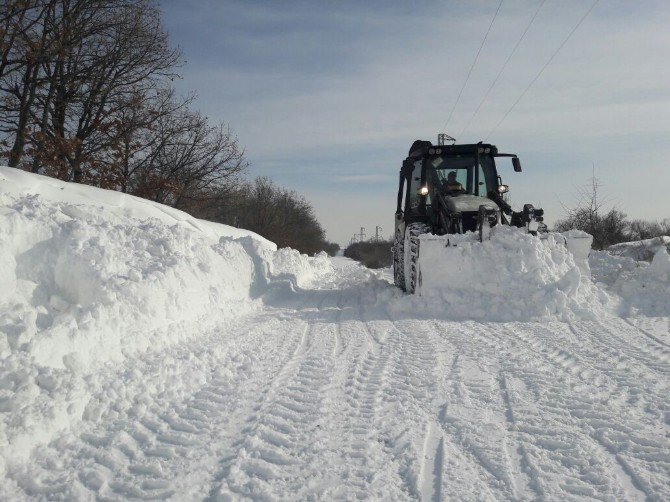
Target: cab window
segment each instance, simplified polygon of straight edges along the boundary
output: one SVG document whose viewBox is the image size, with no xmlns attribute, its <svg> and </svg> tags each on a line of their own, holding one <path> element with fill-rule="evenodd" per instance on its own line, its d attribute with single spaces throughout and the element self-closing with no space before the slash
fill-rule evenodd
<svg viewBox="0 0 670 502">
<path fill-rule="evenodd" d="M 418 194 L 418 190 L 420 186 L 421 180 L 422 161 L 419 160 L 414 163 L 414 167 L 412 171 L 409 185 L 409 192 L 408 197 L 409 209 L 416 209 L 419 205 L 420 199 Z"/>
</svg>

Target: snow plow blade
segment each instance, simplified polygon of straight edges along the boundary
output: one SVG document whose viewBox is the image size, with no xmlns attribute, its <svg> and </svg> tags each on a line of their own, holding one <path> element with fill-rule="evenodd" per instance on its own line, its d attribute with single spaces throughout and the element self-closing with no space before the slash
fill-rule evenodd
<svg viewBox="0 0 670 502">
<path fill-rule="evenodd" d="M 423 296 L 438 296 L 450 303 L 469 301 L 474 305 L 502 308 L 502 303 L 517 309 L 533 309 L 541 305 L 549 309 L 557 303 L 566 302 L 579 296 L 584 284 L 591 282 L 588 258 L 592 237 L 584 232 L 548 233 L 535 236 L 513 227 L 498 226 L 491 229 L 491 239 L 480 242 L 478 234 L 472 233 L 438 236 L 427 234 L 420 235 L 417 256 L 417 280 L 415 294 Z"/>
</svg>

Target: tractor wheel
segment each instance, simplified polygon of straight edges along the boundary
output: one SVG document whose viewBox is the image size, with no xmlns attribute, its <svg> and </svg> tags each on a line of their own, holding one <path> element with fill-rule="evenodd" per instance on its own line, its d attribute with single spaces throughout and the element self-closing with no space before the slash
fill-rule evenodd
<svg viewBox="0 0 670 502">
<path fill-rule="evenodd" d="M 405 255 L 404 246 L 404 236 L 398 229 L 394 238 L 393 251 L 394 284 L 405 292 L 405 286 L 404 253 Z"/>
<path fill-rule="evenodd" d="M 419 236 L 426 233 L 430 233 L 430 227 L 422 223 L 413 223 L 407 226 L 405 234 L 405 258 L 406 262 L 405 271 L 405 290 L 407 293 L 414 294 L 421 282 L 421 273 L 419 269 Z"/>
</svg>

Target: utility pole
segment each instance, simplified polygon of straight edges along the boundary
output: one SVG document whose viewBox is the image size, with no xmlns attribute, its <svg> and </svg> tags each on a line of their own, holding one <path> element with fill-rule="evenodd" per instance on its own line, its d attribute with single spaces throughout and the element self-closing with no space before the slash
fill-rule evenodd
<svg viewBox="0 0 670 502">
<path fill-rule="evenodd" d="M 382 227 L 377 225 L 375 228 L 375 241 L 377 241 L 377 243 L 380 239 L 380 234 L 383 230 Z"/>
</svg>

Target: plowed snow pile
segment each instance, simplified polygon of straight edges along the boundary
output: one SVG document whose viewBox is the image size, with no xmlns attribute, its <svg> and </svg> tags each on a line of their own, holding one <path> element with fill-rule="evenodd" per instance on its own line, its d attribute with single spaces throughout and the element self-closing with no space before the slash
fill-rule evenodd
<svg viewBox="0 0 670 502">
<path fill-rule="evenodd" d="M 421 282 L 419 296 L 409 300 L 411 308 L 444 318 L 460 320 L 500 321 L 589 318 L 603 312 L 610 300 L 605 292 L 593 284 L 586 258 L 591 243 L 587 234 L 573 232 L 568 235 L 550 234 L 541 240 L 515 228 L 500 226 L 493 229 L 490 240 L 480 243 L 476 234 L 470 233 L 446 237 L 422 236 L 420 244 L 420 260 Z M 566 245 L 566 237 L 572 237 L 573 251 L 578 254 L 581 239 L 586 248 L 582 259 L 576 259 Z M 400 311 L 407 308 L 406 301 L 402 299 L 393 306 Z"/>
<path fill-rule="evenodd" d="M 59 181 L 0 166 L 0 412 L 0 449 L 2 457 L 26 455 L 31 444 L 47 439 L 63 423 L 82 416 L 90 394 L 83 380 L 103 364 L 117 363 L 136 354 L 161 349 L 214 327 L 227 320 L 256 308 L 256 298 L 277 277 L 302 285 L 329 271 L 329 262 L 323 258 L 310 258 L 291 250 L 276 251 L 276 245 L 251 232 L 195 219 L 182 212 L 127 195 Z"/>
</svg>

